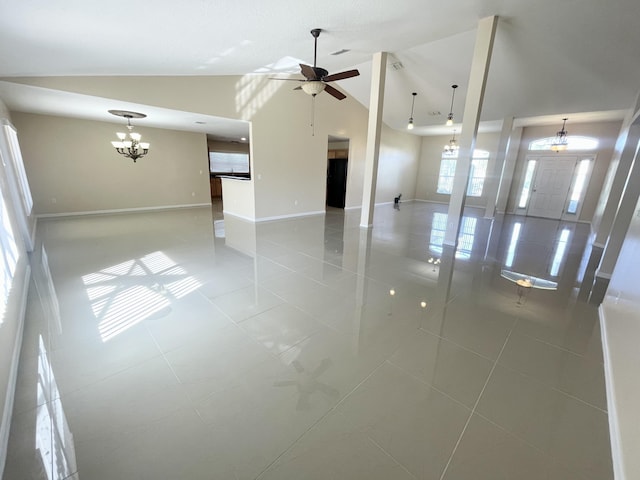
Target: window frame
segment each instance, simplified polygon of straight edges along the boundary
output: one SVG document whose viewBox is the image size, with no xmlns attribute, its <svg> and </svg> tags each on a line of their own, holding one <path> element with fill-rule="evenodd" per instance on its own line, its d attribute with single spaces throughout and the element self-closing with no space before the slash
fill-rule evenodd
<svg viewBox="0 0 640 480">
<path fill-rule="evenodd" d="M 470 197 L 479 198 L 483 196 L 485 182 L 486 182 L 490 156 L 490 152 L 485 150 L 475 149 L 471 161 L 469 176 L 467 186 L 466 195 Z M 443 153 L 441 157 L 440 166 L 436 188 L 436 193 L 444 195 L 451 195 L 453 187 L 458 156 L 457 154 L 451 154 Z M 483 170 L 483 175 L 474 175 L 479 170 Z M 479 182 L 479 193 L 475 194 L 473 192 L 478 186 Z"/>
</svg>

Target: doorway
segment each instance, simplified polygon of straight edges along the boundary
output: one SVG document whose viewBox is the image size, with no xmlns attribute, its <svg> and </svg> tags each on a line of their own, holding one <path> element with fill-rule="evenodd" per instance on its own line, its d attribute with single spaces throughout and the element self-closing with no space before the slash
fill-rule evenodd
<svg viewBox="0 0 640 480">
<path fill-rule="evenodd" d="M 561 156 L 556 155 L 552 156 L 527 156 L 526 166 L 523 177 L 517 207 L 520 211 L 528 216 L 546 218 L 559 220 L 559 219 L 575 221 L 578 217 L 588 182 L 594 158 L 590 156 L 565 155 Z"/>
<path fill-rule="evenodd" d="M 349 140 L 332 141 L 330 137 L 329 144 L 327 166 L 326 206 L 344 209 L 345 204 L 348 169 Z"/>
</svg>

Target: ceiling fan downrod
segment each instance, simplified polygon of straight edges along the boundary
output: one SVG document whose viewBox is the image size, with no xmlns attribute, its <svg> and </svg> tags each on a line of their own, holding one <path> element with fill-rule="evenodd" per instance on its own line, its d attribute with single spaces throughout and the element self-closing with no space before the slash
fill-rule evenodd
<svg viewBox="0 0 640 480">
<path fill-rule="evenodd" d="M 317 50 L 317 40 L 322 30 L 323 29 L 317 28 L 311 30 L 311 34 L 314 38 L 314 61 L 313 65 L 314 69 L 316 68 Z"/>
</svg>

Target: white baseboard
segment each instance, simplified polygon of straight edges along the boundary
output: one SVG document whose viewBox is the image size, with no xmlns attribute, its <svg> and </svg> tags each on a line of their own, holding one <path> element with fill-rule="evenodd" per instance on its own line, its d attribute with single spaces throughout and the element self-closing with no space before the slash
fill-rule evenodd
<svg viewBox="0 0 640 480">
<path fill-rule="evenodd" d="M 288 219 L 302 217 L 324 215 L 327 213 L 323 210 L 320 211 L 315 211 L 292 214 L 276 216 L 264 217 L 259 218 L 254 221 L 258 223 L 270 221 Z"/>
<path fill-rule="evenodd" d="M 97 215 L 115 214 L 122 213 L 139 213 L 162 210 L 167 210 L 191 208 L 202 207 L 211 207 L 211 203 L 200 203 L 198 204 L 168 205 L 164 206 L 142 207 L 119 209 L 113 209 L 89 211 L 72 212 L 49 214 L 39 214 L 35 216 L 38 218 L 45 218 L 68 217 L 78 216 Z"/>
</svg>

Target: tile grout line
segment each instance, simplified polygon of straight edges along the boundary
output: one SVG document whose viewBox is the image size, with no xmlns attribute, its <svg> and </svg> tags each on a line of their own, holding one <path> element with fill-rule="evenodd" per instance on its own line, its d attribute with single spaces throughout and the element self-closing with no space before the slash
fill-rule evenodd
<svg viewBox="0 0 640 480">
<path fill-rule="evenodd" d="M 488 384 L 498 364 L 498 362 L 509 340 L 513 331 L 519 320 L 516 318 L 510 330 L 494 363 L 473 407 L 461 432 L 448 460 L 443 470 L 439 480 L 443 480 L 466 431 L 467 428 L 472 418 Z"/>
<path fill-rule="evenodd" d="M 397 464 L 399 466 L 413 478 L 417 480 L 418 478 L 411 472 L 400 462 L 392 455 L 388 452 L 373 439 L 368 435 L 366 435 L 367 439 L 386 455 L 393 460 L 393 462 Z"/>
<path fill-rule="evenodd" d="M 376 367 L 372 371 L 372 372 L 363 379 L 348 393 L 326 412 L 306 430 L 302 433 L 270 463 L 255 477 L 255 480 L 259 480 L 275 463 L 287 453 L 306 435 L 330 414 L 335 411 L 342 404 L 363 384 L 370 378 L 386 363 L 386 358 Z"/>
</svg>

